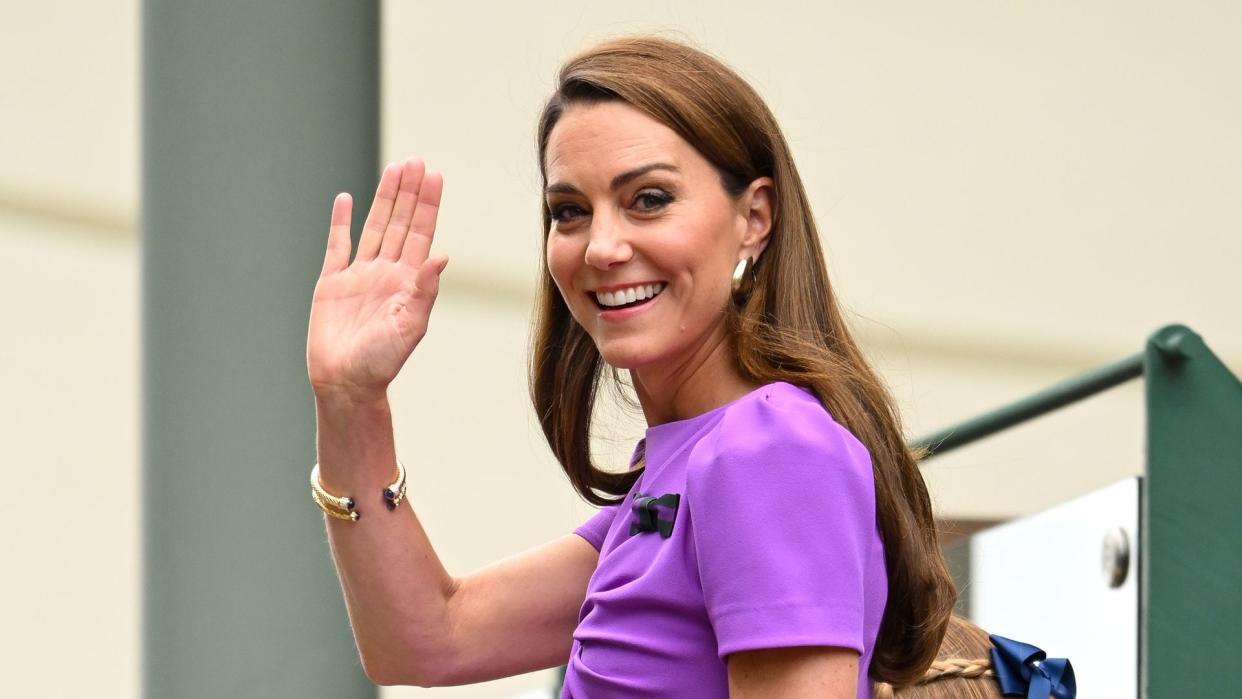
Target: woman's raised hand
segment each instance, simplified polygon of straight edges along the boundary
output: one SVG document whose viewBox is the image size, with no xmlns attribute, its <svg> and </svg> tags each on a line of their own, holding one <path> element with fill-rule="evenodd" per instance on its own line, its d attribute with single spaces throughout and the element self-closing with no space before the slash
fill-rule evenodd
<svg viewBox="0 0 1242 699">
<path fill-rule="evenodd" d="M 352 264 L 350 230 L 352 200 L 349 194 L 338 194 L 333 205 L 325 261 L 313 295 L 308 332 L 307 360 L 310 383 L 317 397 L 361 401 L 383 397 L 387 388 L 425 334 L 447 256 L 430 254 L 444 181 L 438 172 L 426 172 L 422 160 L 413 159 L 388 165 L 383 173 Z"/>
</svg>

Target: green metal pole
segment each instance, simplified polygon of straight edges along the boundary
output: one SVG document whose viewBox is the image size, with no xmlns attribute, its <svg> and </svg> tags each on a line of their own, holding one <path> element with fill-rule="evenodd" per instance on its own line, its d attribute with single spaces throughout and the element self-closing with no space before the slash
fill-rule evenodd
<svg viewBox="0 0 1242 699">
<path fill-rule="evenodd" d="M 924 457 L 925 461 L 1018 424 L 1035 418 L 1113 387 L 1142 375 L 1144 355 L 1140 353 L 1085 373 L 1026 398 L 996 409 L 986 414 L 913 441 L 910 446 L 927 448 L 928 452 Z"/>
<path fill-rule="evenodd" d="M 362 673 L 326 545 L 322 516 L 310 501 L 307 475 L 314 458 L 314 411 L 305 371 L 305 337 L 311 293 L 321 264 L 332 197 L 341 190 L 354 192 L 361 220 L 378 174 L 378 5 L 375 0 L 278 2 L 189 2 L 146 0 L 143 5 L 142 271 L 143 275 L 144 497 L 143 683 L 148 697 L 374 697 L 375 689 Z"/>
</svg>

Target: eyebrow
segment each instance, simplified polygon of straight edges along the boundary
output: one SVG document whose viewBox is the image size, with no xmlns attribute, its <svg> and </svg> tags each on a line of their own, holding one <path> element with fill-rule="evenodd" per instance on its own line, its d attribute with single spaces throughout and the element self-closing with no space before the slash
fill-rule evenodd
<svg viewBox="0 0 1242 699">
<path fill-rule="evenodd" d="M 677 173 L 681 171 L 675 166 L 667 163 L 657 162 L 638 167 L 617 175 L 610 183 L 610 189 L 614 191 L 635 179 L 643 175 L 656 170 L 665 170 Z M 580 190 L 570 184 L 557 182 L 549 185 L 545 188 L 545 194 L 559 193 L 564 194 L 581 194 Z"/>
</svg>

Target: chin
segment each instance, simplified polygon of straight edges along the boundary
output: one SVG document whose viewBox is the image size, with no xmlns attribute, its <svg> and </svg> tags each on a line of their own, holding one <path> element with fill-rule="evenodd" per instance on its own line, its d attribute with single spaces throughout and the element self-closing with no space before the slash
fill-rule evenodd
<svg viewBox="0 0 1242 699">
<path fill-rule="evenodd" d="M 604 362 L 615 369 L 624 370 L 638 369 L 656 362 L 658 358 L 648 345 L 648 347 L 635 346 L 639 343 L 609 343 L 604 346 L 596 346 Z"/>
<path fill-rule="evenodd" d="M 636 357 L 630 354 L 605 353 L 601 353 L 604 362 L 612 368 L 620 370 L 631 370 L 636 369 L 647 364 L 640 357 Z"/>
</svg>

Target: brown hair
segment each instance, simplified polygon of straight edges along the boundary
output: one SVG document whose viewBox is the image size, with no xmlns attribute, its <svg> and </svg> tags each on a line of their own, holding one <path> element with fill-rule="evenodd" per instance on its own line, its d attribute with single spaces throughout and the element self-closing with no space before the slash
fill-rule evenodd
<svg viewBox="0 0 1242 699">
<path fill-rule="evenodd" d="M 868 448 L 873 463 L 877 517 L 884 543 L 888 580 L 888 598 L 870 669 L 871 676 L 900 686 L 919 679 L 932 661 L 945 631 L 956 592 L 938 547 L 930 501 L 914 455 L 905 445 L 895 403 L 852 339 L 829 283 L 817 230 L 803 185 L 778 124 L 758 94 L 740 77 L 716 59 L 692 47 L 657 37 L 629 37 L 604 42 L 564 63 L 556 90 L 544 109 L 538 128 L 539 165 L 546 186 L 545 155 L 551 131 L 566 108 L 575 103 L 615 100 L 625 102 L 673 129 L 719 170 L 724 188 L 735 197 L 759 176 L 774 179 L 774 213 L 768 246 L 757 265 L 753 291 L 742 305 L 729 304 L 728 321 L 737 367 L 744 378 L 759 383 L 785 381 L 812 389 L 829 413 Z M 536 413 L 551 447 L 578 493 L 594 504 L 609 504 L 627 493 L 641 471 L 611 472 L 596 468 L 590 455 L 590 422 L 604 364 L 590 336 L 574 321 L 543 260 L 531 361 L 531 391 Z M 545 236 L 552 222 L 546 205 L 542 214 Z"/>
<path fill-rule="evenodd" d="M 923 677 L 910 687 L 899 689 L 885 683 L 877 683 L 874 699 L 1002 699 L 1000 687 L 991 666 L 990 653 L 992 644 L 987 632 L 961 617 L 953 616 L 936 659 Z"/>
</svg>

